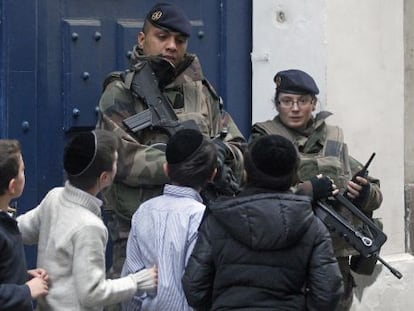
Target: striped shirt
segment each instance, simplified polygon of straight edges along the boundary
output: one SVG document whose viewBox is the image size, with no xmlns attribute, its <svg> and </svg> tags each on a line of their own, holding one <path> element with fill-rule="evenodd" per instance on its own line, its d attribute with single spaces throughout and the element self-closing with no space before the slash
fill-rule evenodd
<svg viewBox="0 0 414 311">
<path fill-rule="evenodd" d="M 142 204 L 132 217 L 131 228 L 128 240 L 126 258 L 123 268 L 122 275 L 124 276 L 130 273 L 136 272 L 144 268 L 150 268 L 155 264 L 158 268 L 158 282 L 157 293 L 139 293 L 131 300 L 123 304 L 123 310 L 164 311 L 180 311 L 193 310 L 188 305 L 184 294 L 181 282 L 185 267 L 196 241 L 198 230 L 205 208 L 201 197 L 198 192 L 191 188 L 170 185 L 166 184 L 162 195 L 151 199 Z"/>
</svg>

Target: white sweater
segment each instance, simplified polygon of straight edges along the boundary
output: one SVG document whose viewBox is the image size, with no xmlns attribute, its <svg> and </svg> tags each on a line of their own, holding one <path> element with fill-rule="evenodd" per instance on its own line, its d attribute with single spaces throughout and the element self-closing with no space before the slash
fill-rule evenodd
<svg viewBox="0 0 414 311">
<path fill-rule="evenodd" d="M 103 201 L 79 189 L 72 186 L 67 182 L 64 187 L 53 188 L 36 208 L 18 217 L 18 225 L 26 245 L 38 244 L 37 266 L 46 269 L 50 278 L 49 294 L 43 299 L 38 300 L 39 310 L 57 310 L 61 311 L 70 310 L 102 310 L 104 305 L 113 304 L 131 298 L 137 290 L 137 285 L 130 276 L 114 280 L 106 279 L 105 272 L 105 251 L 108 238 L 108 232 L 101 218 L 100 207 Z"/>
</svg>

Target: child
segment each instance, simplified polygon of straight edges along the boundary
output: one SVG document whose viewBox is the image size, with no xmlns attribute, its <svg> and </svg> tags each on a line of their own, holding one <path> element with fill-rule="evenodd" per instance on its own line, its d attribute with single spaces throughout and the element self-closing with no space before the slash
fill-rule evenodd
<svg viewBox="0 0 414 311">
<path fill-rule="evenodd" d="M 176 310 L 182 311 L 191 310 L 186 301 L 181 284 L 181 280 L 184 269 L 197 237 L 197 231 L 205 209 L 202 199 L 199 193 L 206 183 L 214 178 L 216 171 L 217 154 L 213 143 L 198 131 L 189 129 L 185 129 L 178 132 L 169 139 L 166 148 L 166 157 L 167 163 L 164 164 L 164 171 L 170 180 L 170 184 L 166 184 L 162 195 L 149 200 L 140 205 L 139 209 L 134 213 L 127 245 L 127 255 L 123 268 L 122 275 L 138 271 L 156 262 L 159 269 L 159 281 L 156 295 L 137 295 L 130 301 L 123 304 L 124 310 L 138 310 L 147 311 Z"/>
<path fill-rule="evenodd" d="M 319 310 L 334 311 L 342 292 L 342 283 L 341 274 L 334 256 L 330 236 L 324 224 L 313 214 L 310 197 L 293 194 L 290 189 L 297 181 L 296 173 L 299 161 L 297 151 L 291 142 L 282 136 L 270 135 L 259 139 L 252 144 L 245 153 L 246 185 L 238 197 L 217 202 L 209 206 L 208 215 L 201 226 L 198 239 L 187 265 L 183 279 L 183 287 L 189 304 L 197 310 Z M 330 196 L 334 192 L 330 183 Z"/>
<path fill-rule="evenodd" d="M 47 282 L 48 278 L 46 271 L 42 269 L 36 269 L 27 271 L 24 250 L 21 235 L 18 229 L 16 221 L 11 216 L 11 210 L 9 206 L 11 200 L 17 198 L 22 194 L 25 184 L 24 164 L 22 156 L 19 142 L 15 140 L 0 139 L 0 311 L 13 310 L 25 311 L 32 310 L 32 300 L 45 295 L 48 293 L 48 286 Z M 27 281 L 29 275 L 32 279 Z"/>
<path fill-rule="evenodd" d="M 113 304 L 132 297 L 137 291 L 153 290 L 156 285 L 156 268 L 146 269 L 119 279 L 110 280 L 105 278 L 105 249 L 107 244 L 108 232 L 101 218 L 101 209 L 102 201 L 96 197 L 103 189 L 111 184 L 116 173 L 117 167 L 117 149 L 118 143 L 115 137 L 111 132 L 98 130 L 91 132 L 83 132 L 76 135 L 67 145 L 64 151 L 64 166 L 68 179 L 64 186 L 52 189 L 37 207 L 25 214 L 18 217 L 18 224 L 22 233 L 24 244 L 38 244 L 38 263 L 43 265 L 48 271 L 51 283 L 48 296 L 44 299 L 39 299 L 40 310 L 102 310 L 104 305 Z"/>
</svg>

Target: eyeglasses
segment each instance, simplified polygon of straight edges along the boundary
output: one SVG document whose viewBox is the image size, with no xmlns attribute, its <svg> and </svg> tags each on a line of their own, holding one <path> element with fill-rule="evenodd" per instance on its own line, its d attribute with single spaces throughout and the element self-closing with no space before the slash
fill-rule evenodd
<svg viewBox="0 0 414 311">
<path fill-rule="evenodd" d="M 295 102 L 299 108 L 300 108 L 304 107 L 308 105 L 312 102 L 313 98 L 309 97 L 301 97 L 297 99 L 296 100 L 292 98 L 283 98 L 277 101 L 283 108 L 291 108 L 294 106 Z"/>
</svg>

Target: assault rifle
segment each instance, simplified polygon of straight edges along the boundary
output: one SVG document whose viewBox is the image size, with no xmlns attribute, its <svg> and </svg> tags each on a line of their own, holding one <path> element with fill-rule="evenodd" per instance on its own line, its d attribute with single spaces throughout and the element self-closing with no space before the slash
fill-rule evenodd
<svg viewBox="0 0 414 311">
<path fill-rule="evenodd" d="M 387 238 L 386 234 L 367 216 L 356 206 L 342 194 L 337 194 L 334 198 L 334 203 L 338 203 L 349 211 L 352 215 L 360 220 L 363 226 L 358 227 L 354 227 L 347 219 L 337 212 L 336 212 L 334 207 L 321 201 L 316 201 L 314 208 L 315 213 L 325 224 L 331 231 L 339 234 L 344 240 L 358 251 L 360 255 L 366 258 L 373 258 L 379 261 L 395 276 L 399 279 L 403 276 L 399 271 L 392 267 L 383 259 L 379 255 L 380 247 L 386 242 Z M 361 171 L 355 175 L 362 176 L 366 176 L 368 167 L 375 154 L 375 152 Z"/>
<path fill-rule="evenodd" d="M 168 81 L 170 77 L 174 76 L 175 68 L 170 62 L 162 58 L 157 58 L 152 60 L 142 61 L 135 72 L 131 85 L 131 89 L 134 95 L 139 97 L 149 108 L 127 118 L 122 121 L 127 128 L 135 134 L 144 128 L 151 127 L 163 130 L 170 136 L 181 129 L 186 128 L 199 129 L 194 120 L 179 121 L 177 116 L 168 98 L 163 95 L 161 91 L 165 86 L 164 80 Z"/>
</svg>

